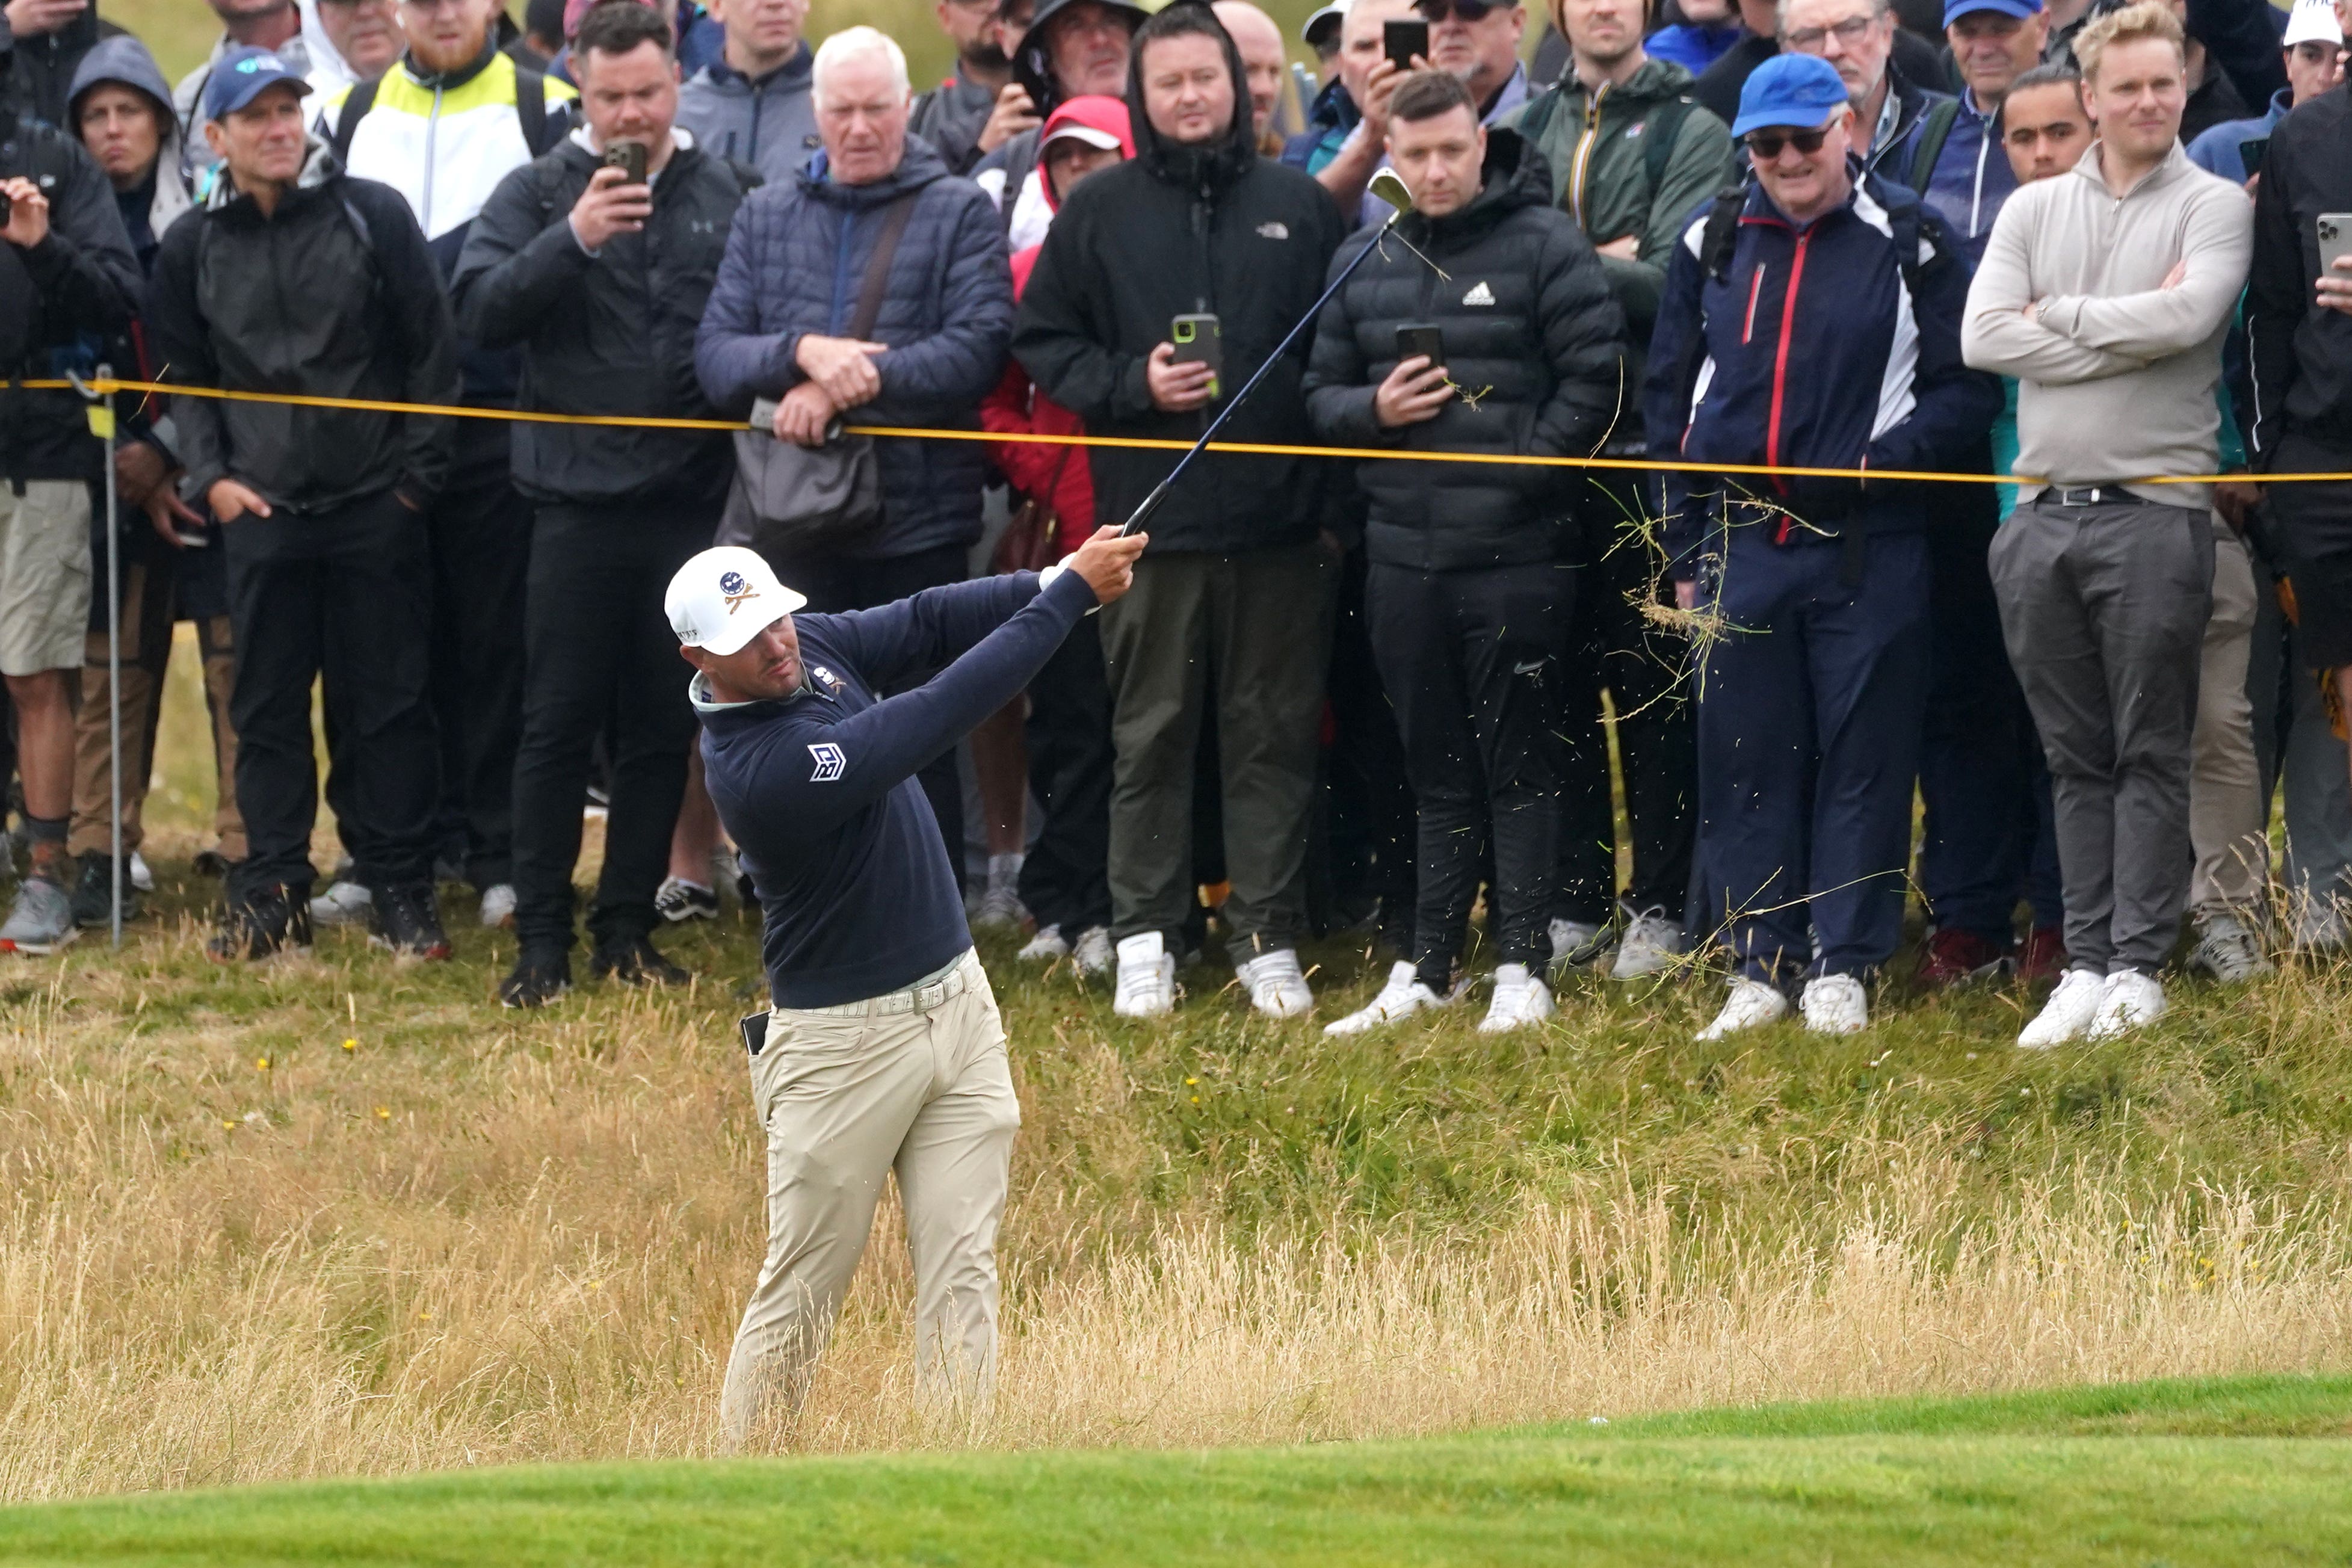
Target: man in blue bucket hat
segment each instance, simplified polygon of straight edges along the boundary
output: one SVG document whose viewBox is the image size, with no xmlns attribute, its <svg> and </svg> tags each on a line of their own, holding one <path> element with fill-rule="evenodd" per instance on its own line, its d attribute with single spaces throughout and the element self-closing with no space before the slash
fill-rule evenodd
<svg viewBox="0 0 2352 1568">
<path fill-rule="evenodd" d="M 1807 1027 L 1843 1035 L 1867 1026 L 1866 983 L 1899 944 L 1927 655 L 1928 562 L 1920 486 L 1871 473 L 1939 468 L 1984 435 L 2001 402 L 1997 384 L 1963 365 L 1958 342 L 1969 269 L 1949 228 L 1912 193 L 1861 172 L 1846 87 L 1827 60 L 1787 54 L 1761 65 L 1745 85 L 1734 127 L 1755 178 L 1694 216 L 1675 246 L 1643 389 L 1646 425 L 1663 455 L 1690 461 L 1842 470 L 1840 476 L 1669 474 L 1665 540 L 1679 605 L 1698 616 L 1699 883 L 1738 963 L 1728 1000 L 1701 1037 L 1711 1039 L 1781 1018 L 1799 986 Z"/>
</svg>

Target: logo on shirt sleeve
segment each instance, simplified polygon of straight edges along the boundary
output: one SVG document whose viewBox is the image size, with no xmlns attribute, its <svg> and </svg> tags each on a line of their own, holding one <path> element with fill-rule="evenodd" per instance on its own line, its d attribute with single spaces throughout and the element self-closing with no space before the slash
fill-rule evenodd
<svg viewBox="0 0 2352 1568">
<path fill-rule="evenodd" d="M 845 764 L 845 754 L 839 745 L 830 742 L 811 743 L 808 749 L 815 763 L 810 781 L 816 783 L 835 782 L 842 776 Z"/>
</svg>

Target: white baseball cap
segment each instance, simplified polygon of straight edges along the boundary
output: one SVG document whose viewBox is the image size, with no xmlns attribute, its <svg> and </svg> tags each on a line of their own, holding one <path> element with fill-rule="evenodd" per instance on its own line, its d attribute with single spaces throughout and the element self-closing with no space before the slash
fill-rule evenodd
<svg viewBox="0 0 2352 1568">
<path fill-rule="evenodd" d="M 2295 0 L 2281 42 L 2283 47 L 2291 49 L 2305 42 L 2319 42 L 2338 46 L 2344 43 L 2344 33 L 2332 0 Z"/>
<path fill-rule="evenodd" d="M 681 645 L 700 647 L 721 657 L 738 651 L 770 624 L 806 605 L 805 596 L 782 585 L 764 559 L 754 551 L 740 546 L 718 546 L 700 552 L 677 570 L 665 594 L 665 613 Z"/>
</svg>

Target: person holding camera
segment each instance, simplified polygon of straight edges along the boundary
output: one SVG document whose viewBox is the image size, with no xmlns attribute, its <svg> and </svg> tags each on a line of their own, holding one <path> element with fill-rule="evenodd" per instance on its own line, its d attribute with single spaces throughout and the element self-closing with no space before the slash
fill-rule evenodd
<svg viewBox="0 0 2352 1568">
<path fill-rule="evenodd" d="M 1658 455 L 1697 463 L 1835 470 L 1832 475 L 1667 475 L 1669 570 L 1698 644 L 1698 883 L 1738 965 L 1724 1008 L 1699 1038 L 1712 1040 L 1783 1017 L 1798 983 L 1806 1027 L 1825 1034 L 1856 1033 L 1868 1025 L 1867 983 L 1900 944 L 1928 653 L 1927 507 L 1917 484 L 1873 479 L 1874 470 L 1934 470 L 1986 433 L 2001 404 L 1998 384 L 1961 363 L 1959 335 L 1969 273 L 1959 240 L 1915 195 L 1858 170 L 1858 127 L 1838 69 L 1817 57 L 1791 53 L 1769 59 L 1747 79 L 1734 126 L 1755 177 L 1705 208 L 1675 241 L 1643 386 L 1646 429 L 1666 434 Z"/>
<path fill-rule="evenodd" d="M 434 896 L 432 826 L 438 774 L 427 681 L 432 571 L 424 517 L 447 479 L 454 437 L 446 416 L 185 397 L 173 399 L 187 500 L 204 501 L 222 526 L 235 645 L 236 795 L 246 823 L 249 854 L 230 874 L 224 921 L 209 949 L 216 961 L 260 957 L 310 942 L 310 838 L 319 804 L 310 692 L 323 679 L 340 831 L 371 894 L 373 937 L 397 952 L 443 960 L 451 954 Z M 148 311 L 165 379 L 195 387 L 428 405 L 454 403 L 460 388 L 457 342 L 439 274 L 407 205 L 388 186 L 344 175 L 326 146 L 305 132 L 302 77 L 271 51 L 240 47 L 223 55 L 204 88 L 205 136 L 225 166 L 198 207 L 170 228 L 157 258 Z"/>
<path fill-rule="evenodd" d="M 1337 560 L 1318 533 L 1329 500 L 1318 465 L 1295 457 L 1202 455 L 1146 521 L 1156 544 L 1138 566 L 1136 590 L 1103 614 L 1100 629 L 1113 694 L 1116 764 L 1108 844 L 1119 1013 L 1157 1016 L 1173 1007 L 1175 963 L 1192 900 L 1194 760 L 1205 709 L 1213 701 L 1222 768 L 1230 953 L 1256 1008 L 1277 1018 L 1308 1013 L 1313 1002 L 1294 950 L 1306 931 L 1305 862 Z M 1076 416 L 1092 435 L 1192 440 L 1314 305 L 1342 234 L 1336 206 L 1308 174 L 1258 156 L 1243 61 L 1209 8 L 1183 4 L 1160 12 L 1136 33 L 1128 98 L 1138 156 L 1091 176 L 1061 205 L 1023 296 L 1013 350 L 1042 394 Z M 1307 354 L 1296 346 L 1224 428 L 1229 441 L 1297 444 L 1314 439 L 1300 392 Z M 1124 522 L 1175 466 L 1169 451 L 1097 448 L 1091 455 L 1098 522 Z"/>
<path fill-rule="evenodd" d="M 33 865 L 0 929 L 0 950 L 46 954 L 73 939 L 69 889 L 74 879 L 68 842 L 75 751 L 69 671 L 78 668 L 91 602 L 90 487 L 100 477 L 103 448 L 89 435 L 79 397 L 68 391 L 32 391 L 0 386 L 0 668 L 14 713 Z M 63 364 L 95 372 L 91 342 L 101 342 L 128 328 L 141 290 L 140 273 L 107 176 L 78 141 L 16 105 L 4 54 L 0 54 L 0 370 L 9 379 L 53 378 Z M 0 27 L 0 52 L 10 37 Z"/>
<path fill-rule="evenodd" d="M 1420 814 L 1414 951 L 1370 1005 L 1326 1029 L 1354 1034 L 1445 1003 L 1481 877 L 1481 828 L 1492 822 L 1492 945 L 1499 961 L 1484 1031 L 1520 1028 L 1549 1016 L 1548 910 L 1560 824 L 1564 700 L 1592 677 L 1560 668 L 1576 604 L 1576 482 L 1559 469 L 1368 461 L 1356 473 L 1369 499 L 1367 612 L 1372 648 L 1402 734 Z M 1305 389 L 1320 436 L 1335 445 L 1538 457 L 1583 456 L 1604 442 L 1617 416 L 1625 353 L 1623 318 L 1596 252 L 1571 218 L 1555 208 L 1546 163 L 1515 131 L 1483 129 L 1470 89 L 1448 71 L 1419 71 L 1398 87 L 1390 103 L 1387 154 L 1415 203 L 1390 246 L 1360 268 L 1323 310 Z M 1368 228 L 1334 258 L 1335 271 L 1382 235 Z M 1432 291 L 1431 264 L 1446 281 Z"/>
<path fill-rule="evenodd" d="M 603 869 L 589 919 L 592 973 L 630 984 L 683 982 L 687 973 L 651 945 L 656 897 L 686 784 L 693 717 L 678 688 L 658 587 L 713 534 L 731 471 L 723 433 L 525 423 L 512 426 L 513 482 L 534 507 L 521 633 L 525 657 L 521 729 L 511 774 L 520 956 L 499 991 L 507 1006 L 541 1005 L 569 987 L 581 808 L 598 731 L 612 723 L 612 789 Z M 693 372 L 693 342 L 737 208 L 761 180 L 756 170 L 702 151 L 674 132 L 677 72 L 667 17 L 647 6 L 609 4 L 589 11 L 572 47 L 586 126 L 502 180 L 475 217 L 452 282 L 462 327 L 488 350 L 520 349 L 520 408 L 575 415 L 713 417 Z"/>
</svg>

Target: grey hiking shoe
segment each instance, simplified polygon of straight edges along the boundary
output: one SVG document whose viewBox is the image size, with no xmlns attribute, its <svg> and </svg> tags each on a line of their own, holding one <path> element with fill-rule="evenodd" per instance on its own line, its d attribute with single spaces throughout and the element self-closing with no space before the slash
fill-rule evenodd
<svg viewBox="0 0 2352 1568">
<path fill-rule="evenodd" d="M 79 933 L 73 918 L 70 895 L 63 886 L 44 877 L 28 876 L 19 886 L 6 921 L 0 924 L 0 951 L 38 956 L 54 953 L 71 942 Z"/>
<path fill-rule="evenodd" d="M 2273 972 L 2273 965 L 2264 954 L 2258 935 L 2236 916 L 2222 912 L 2200 921 L 2197 927 L 2198 941 L 2188 960 L 2190 969 L 2203 973 L 2223 984 L 2241 984 Z"/>
</svg>

